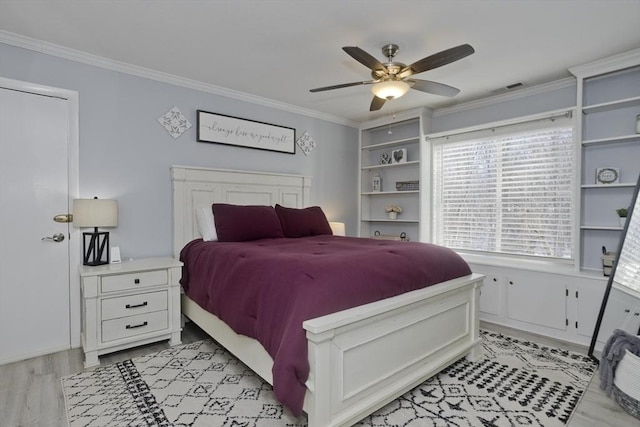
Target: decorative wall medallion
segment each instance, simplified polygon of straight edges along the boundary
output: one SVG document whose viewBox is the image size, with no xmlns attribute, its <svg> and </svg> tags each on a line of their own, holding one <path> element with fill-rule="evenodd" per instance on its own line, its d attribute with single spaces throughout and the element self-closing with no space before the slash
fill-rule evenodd
<svg viewBox="0 0 640 427">
<path fill-rule="evenodd" d="M 157 119 L 158 121 L 167 131 L 174 139 L 176 139 L 189 129 L 192 125 L 186 118 L 178 109 L 177 107 L 173 107 L 166 113 Z"/>
<path fill-rule="evenodd" d="M 305 155 L 308 156 L 312 150 L 316 147 L 316 143 L 307 131 L 306 131 L 295 141 Z"/>
</svg>

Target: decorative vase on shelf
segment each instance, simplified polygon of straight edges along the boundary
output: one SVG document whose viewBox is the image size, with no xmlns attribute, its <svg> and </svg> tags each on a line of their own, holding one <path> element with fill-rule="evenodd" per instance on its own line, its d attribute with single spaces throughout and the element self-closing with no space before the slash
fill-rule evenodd
<svg viewBox="0 0 640 427">
<path fill-rule="evenodd" d="M 392 220 L 396 220 L 397 218 L 398 213 L 394 211 L 390 212 L 388 212 L 388 218 Z"/>
<path fill-rule="evenodd" d="M 627 219 L 627 217 L 619 217 L 620 225 L 622 227 L 624 227 Z"/>
</svg>

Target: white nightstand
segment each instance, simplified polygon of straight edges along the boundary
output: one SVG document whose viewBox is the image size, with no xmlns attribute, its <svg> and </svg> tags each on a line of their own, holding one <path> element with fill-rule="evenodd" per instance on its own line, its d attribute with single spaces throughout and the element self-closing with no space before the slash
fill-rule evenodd
<svg viewBox="0 0 640 427">
<path fill-rule="evenodd" d="M 114 264 L 93 267 L 80 266 L 82 301 L 82 344 L 85 355 L 85 367 L 99 365 L 99 355 L 153 342 L 169 339 L 172 346 L 181 343 L 180 302 L 180 280 L 182 263 L 172 257 L 140 259 Z"/>
</svg>

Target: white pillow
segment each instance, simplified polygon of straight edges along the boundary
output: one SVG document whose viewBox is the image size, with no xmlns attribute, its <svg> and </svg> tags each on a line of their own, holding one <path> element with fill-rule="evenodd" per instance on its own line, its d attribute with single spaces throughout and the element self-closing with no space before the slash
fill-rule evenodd
<svg viewBox="0 0 640 427">
<path fill-rule="evenodd" d="M 203 207 L 197 208 L 196 213 L 196 217 L 199 231 L 204 241 L 218 241 L 214 217 L 211 206 L 207 207 Z"/>
</svg>

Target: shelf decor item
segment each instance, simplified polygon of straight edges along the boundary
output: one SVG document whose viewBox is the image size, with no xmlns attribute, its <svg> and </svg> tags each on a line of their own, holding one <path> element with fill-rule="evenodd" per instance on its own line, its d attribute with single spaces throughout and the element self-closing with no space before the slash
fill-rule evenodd
<svg viewBox="0 0 640 427">
<path fill-rule="evenodd" d="M 382 234 L 377 229 L 375 232 L 374 230 L 374 234 L 372 237 L 373 239 L 382 240 L 400 241 L 402 240 L 400 236 Z"/>
<path fill-rule="evenodd" d="M 396 190 L 399 191 L 414 191 L 419 190 L 419 180 L 414 180 L 410 181 L 397 181 L 396 184 Z"/>
<path fill-rule="evenodd" d="M 380 164 L 383 165 L 390 164 L 391 162 L 391 158 L 388 152 L 384 152 L 380 154 Z"/>
<path fill-rule="evenodd" d="M 397 215 L 403 212 L 403 208 L 399 206 L 393 205 L 388 205 L 385 207 L 385 211 L 388 215 L 389 219 L 393 220 L 397 219 Z"/>
<path fill-rule="evenodd" d="M 636 118 L 636 133 L 639 134 L 640 134 L 640 115 L 637 115 Z"/>
<path fill-rule="evenodd" d="M 603 271 L 603 275 L 608 277 L 611 273 L 612 266 L 616 256 L 616 252 L 608 252 L 603 248 L 603 252 L 601 257 L 602 259 Z"/>
<path fill-rule="evenodd" d="M 620 224 L 623 228 L 625 224 L 627 219 L 628 213 L 628 209 L 626 208 L 619 208 L 615 210 L 618 215 L 620 223 Z"/>
<path fill-rule="evenodd" d="M 596 169 L 596 184 L 601 185 L 614 184 L 619 183 L 620 172 L 618 168 L 610 167 L 601 167 Z"/>
<path fill-rule="evenodd" d="M 403 148 L 404 149 L 397 149 L 392 151 L 392 154 L 391 159 L 393 164 L 403 163 L 407 162 L 407 150 Z"/>
<path fill-rule="evenodd" d="M 382 190 L 382 179 L 379 174 L 375 174 L 372 180 L 372 191 L 375 192 L 381 192 Z"/>
</svg>

